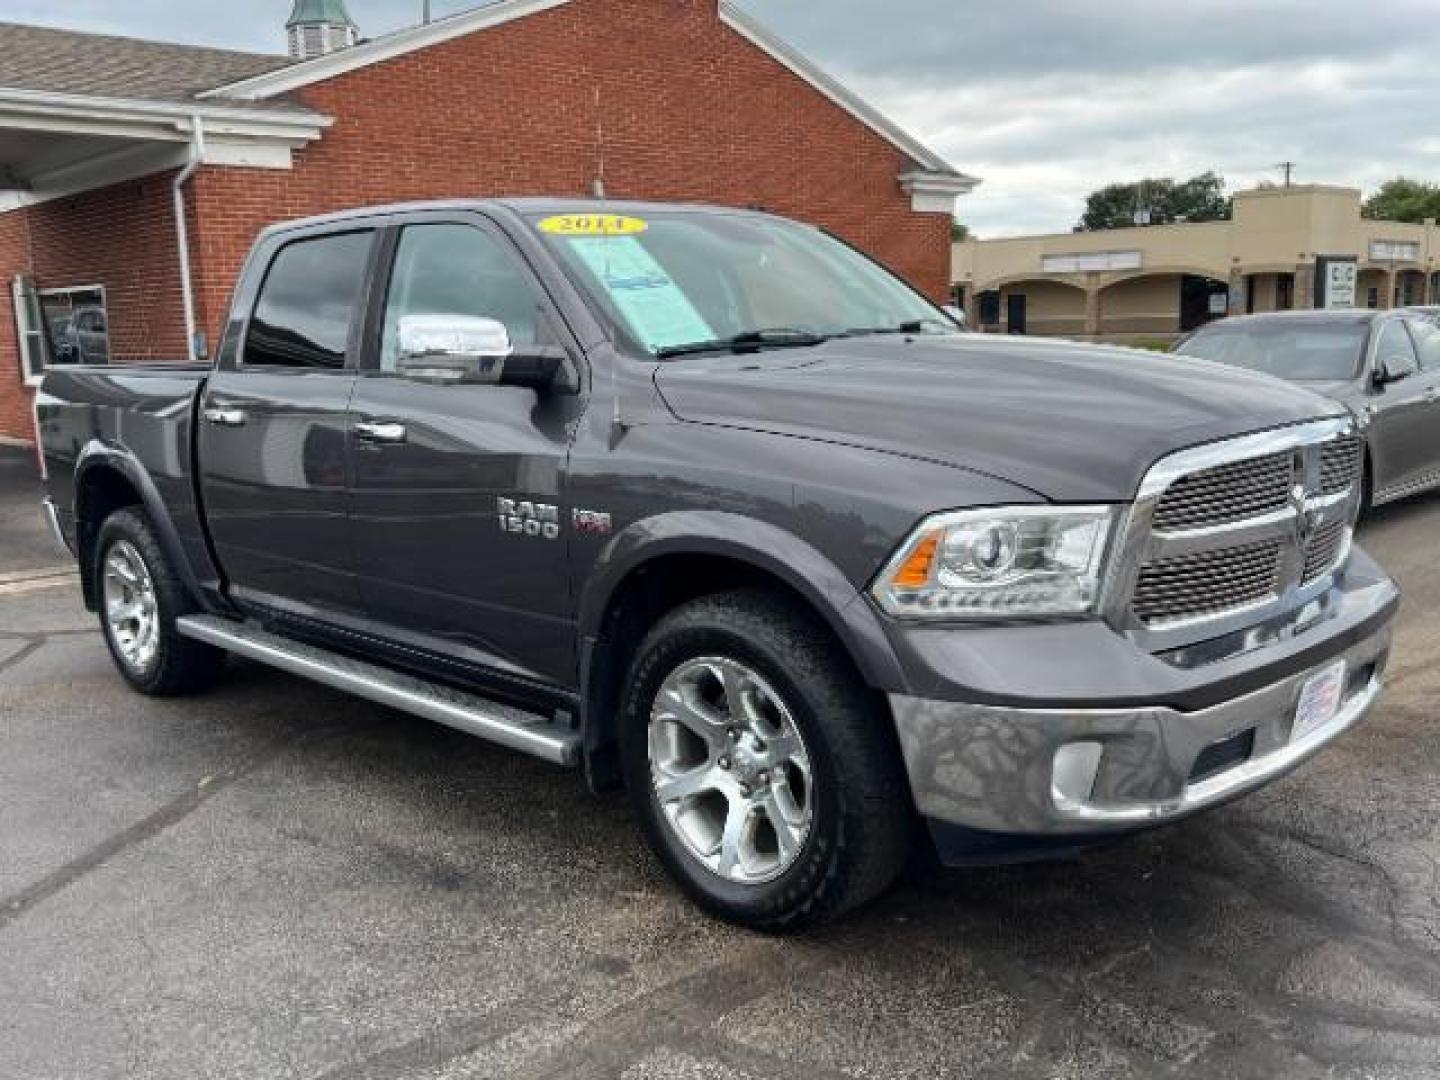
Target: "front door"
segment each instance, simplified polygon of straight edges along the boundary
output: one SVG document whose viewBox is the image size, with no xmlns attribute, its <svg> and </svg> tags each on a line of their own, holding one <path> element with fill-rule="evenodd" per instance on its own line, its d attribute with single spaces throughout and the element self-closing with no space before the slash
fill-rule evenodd
<svg viewBox="0 0 1440 1080">
<path fill-rule="evenodd" d="M 1007 330 L 1009 334 L 1026 335 L 1027 311 L 1026 294 L 1021 294 L 1012 293 L 1007 295 Z"/>
<path fill-rule="evenodd" d="M 360 604 L 353 578 L 346 500 L 346 429 L 351 392 L 355 384 L 359 318 L 375 233 L 368 230 L 308 235 L 262 247 L 255 257 L 264 261 L 263 282 L 248 319 L 230 333 L 202 400 L 198 436 L 198 459 L 207 521 L 232 598 L 241 604 L 309 616 L 337 612 L 360 613 Z"/>
<path fill-rule="evenodd" d="M 398 328 L 402 316 L 486 317 L 504 323 L 514 344 L 563 344 L 563 333 L 545 294 L 513 245 L 482 217 L 452 219 L 416 218 L 398 230 L 384 304 L 352 402 L 350 438 L 353 484 L 351 505 L 357 581 L 375 631 L 398 643 L 526 682 L 568 685 L 574 678 L 574 614 L 567 573 L 568 513 L 562 509 L 562 482 L 567 453 L 583 399 L 574 393 L 495 385 L 438 382 L 402 369 Z"/>
<path fill-rule="evenodd" d="M 1434 457 L 1436 439 L 1435 408 L 1431 385 L 1420 370 L 1416 349 L 1402 319 L 1389 317 L 1381 323 L 1372 351 L 1372 364 L 1377 372 L 1384 366 L 1399 377 L 1374 391 L 1370 401 L 1372 416 L 1368 435 L 1374 469 L 1374 492 L 1378 499 L 1402 493 L 1421 482 Z"/>
</svg>

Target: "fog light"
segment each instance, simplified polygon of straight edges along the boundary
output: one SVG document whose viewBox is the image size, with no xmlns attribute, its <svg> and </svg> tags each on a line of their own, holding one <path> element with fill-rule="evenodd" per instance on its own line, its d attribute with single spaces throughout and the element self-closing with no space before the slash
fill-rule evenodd
<svg viewBox="0 0 1440 1080">
<path fill-rule="evenodd" d="M 1052 794 L 1056 801 L 1083 804 L 1090 801 L 1103 752 L 1103 743 L 1087 741 L 1071 743 L 1062 746 L 1055 754 L 1052 777 Z"/>
</svg>

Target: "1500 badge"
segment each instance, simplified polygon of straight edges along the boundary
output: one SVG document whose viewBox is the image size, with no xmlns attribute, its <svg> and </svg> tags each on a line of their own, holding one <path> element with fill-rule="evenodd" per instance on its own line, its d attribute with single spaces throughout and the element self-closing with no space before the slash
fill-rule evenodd
<svg viewBox="0 0 1440 1080">
<path fill-rule="evenodd" d="M 559 511 L 556 505 L 522 501 L 502 497 L 497 499 L 499 521 L 502 531 L 532 537 L 554 540 L 559 536 Z"/>
</svg>

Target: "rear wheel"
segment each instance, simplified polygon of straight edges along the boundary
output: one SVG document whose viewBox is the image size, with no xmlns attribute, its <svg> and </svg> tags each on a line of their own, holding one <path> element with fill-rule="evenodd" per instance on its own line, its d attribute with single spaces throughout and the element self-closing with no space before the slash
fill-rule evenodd
<svg viewBox="0 0 1440 1080">
<path fill-rule="evenodd" d="M 175 619 L 196 610 L 167 558 L 147 516 L 137 508 L 126 508 L 111 515 L 102 525 L 95 546 L 95 574 L 101 628 L 117 668 L 130 685 L 143 693 L 160 696 L 194 692 L 211 684 L 224 666 L 225 652 L 179 635 L 175 627 Z"/>
<path fill-rule="evenodd" d="M 907 786 L 882 708 L 809 614 L 765 592 L 748 590 L 699 599 L 670 613 L 652 630 L 637 653 L 623 711 L 623 753 L 627 784 L 647 838 L 668 871 L 697 903 L 724 919 L 759 929 L 780 930 L 840 913 L 876 895 L 893 881 L 906 859 L 913 824 Z"/>
</svg>

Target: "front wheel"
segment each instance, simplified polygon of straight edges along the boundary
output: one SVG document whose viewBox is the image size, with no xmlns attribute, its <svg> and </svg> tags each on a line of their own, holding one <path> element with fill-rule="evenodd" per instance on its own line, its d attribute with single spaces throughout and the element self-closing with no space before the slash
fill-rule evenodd
<svg viewBox="0 0 1440 1080">
<path fill-rule="evenodd" d="M 649 634 L 636 656 L 622 714 L 622 747 L 627 785 L 647 838 L 670 874 L 699 905 L 724 919 L 758 929 L 779 930 L 838 914 L 878 894 L 893 881 L 906 859 L 914 818 L 897 749 L 882 707 L 807 612 L 769 593 L 748 590 L 702 598 L 671 612 Z"/>
</svg>

